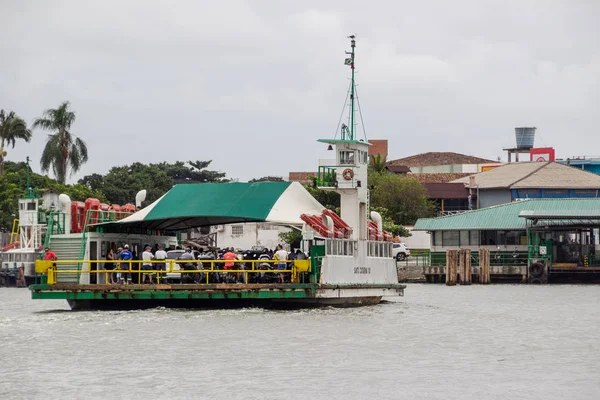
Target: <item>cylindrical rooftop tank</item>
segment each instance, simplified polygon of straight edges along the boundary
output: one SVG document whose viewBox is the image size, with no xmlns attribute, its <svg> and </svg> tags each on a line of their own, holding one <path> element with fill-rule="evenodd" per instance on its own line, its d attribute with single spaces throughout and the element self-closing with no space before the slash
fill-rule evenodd
<svg viewBox="0 0 600 400">
<path fill-rule="evenodd" d="M 516 141 L 516 145 L 517 149 L 529 149 L 533 148 L 535 135 L 536 127 L 515 127 Z"/>
</svg>

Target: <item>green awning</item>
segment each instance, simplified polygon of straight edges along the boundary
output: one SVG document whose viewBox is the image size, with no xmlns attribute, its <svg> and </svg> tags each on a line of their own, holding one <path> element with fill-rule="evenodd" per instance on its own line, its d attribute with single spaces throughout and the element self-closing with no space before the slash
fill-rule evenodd
<svg viewBox="0 0 600 400">
<path fill-rule="evenodd" d="M 246 222 L 268 222 L 276 224 L 302 226 L 300 215 L 304 213 L 319 214 L 324 208 L 299 182 L 263 182 L 243 183 L 226 183 L 182 184 L 176 186 L 152 204 L 115 224 L 144 229 L 179 230 L 202 226 Z"/>
</svg>

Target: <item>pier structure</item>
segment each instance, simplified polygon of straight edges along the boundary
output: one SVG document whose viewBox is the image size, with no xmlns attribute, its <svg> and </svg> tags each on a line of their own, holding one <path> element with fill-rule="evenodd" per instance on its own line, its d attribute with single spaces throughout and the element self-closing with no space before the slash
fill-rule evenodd
<svg viewBox="0 0 600 400">
<path fill-rule="evenodd" d="M 431 252 L 423 264 L 423 274 L 428 282 L 439 282 L 468 284 L 471 280 L 466 276 L 476 277 L 473 282 L 487 283 L 494 282 L 518 282 L 534 284 L 561 282 L 600 282 L 600 199 L 532 199 L 471 211 L 458 215 L 418 220 L 415 230 L 428 230 L 432 235 Z"/>
</svg>

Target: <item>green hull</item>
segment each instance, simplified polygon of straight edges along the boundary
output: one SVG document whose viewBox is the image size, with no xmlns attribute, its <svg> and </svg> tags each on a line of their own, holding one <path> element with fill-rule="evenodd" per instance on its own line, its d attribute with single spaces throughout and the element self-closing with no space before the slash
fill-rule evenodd
<svg viewBox="0 0 600 400">
<path fill-rule="evenodd" d="M 138 309 L 159 307 L 178 308 L 230 308 L 253 307 L 276 308 L 297 308 L 331 306 L 342 307 L 351 307 L 377 304 L 381 301 L 382 295 L 365 295 L 341 297 L 319 297 L 315 295 L 319 289 L 395 289 L 401 296 L 405 286 L 400 284 L 388 285 L 327 285 L 305 284 L 230 284 L 208 285 L 203 284 L 157 285 L 91 285 L 57 284 L 55 285 L 31 285 L 32 299 L 66 299 L 72 309 Z"/>
</svg>

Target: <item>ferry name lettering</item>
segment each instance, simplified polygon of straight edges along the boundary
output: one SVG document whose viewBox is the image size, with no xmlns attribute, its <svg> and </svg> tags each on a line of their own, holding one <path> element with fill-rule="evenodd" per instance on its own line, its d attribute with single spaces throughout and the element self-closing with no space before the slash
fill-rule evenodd
<svg viewBox="0 0 600 400">
<path fill-rule="evenodd" d="M 371 272 L 371 267 L 354 267 L 354 274 L 370 274 Z"/>
</svg>

